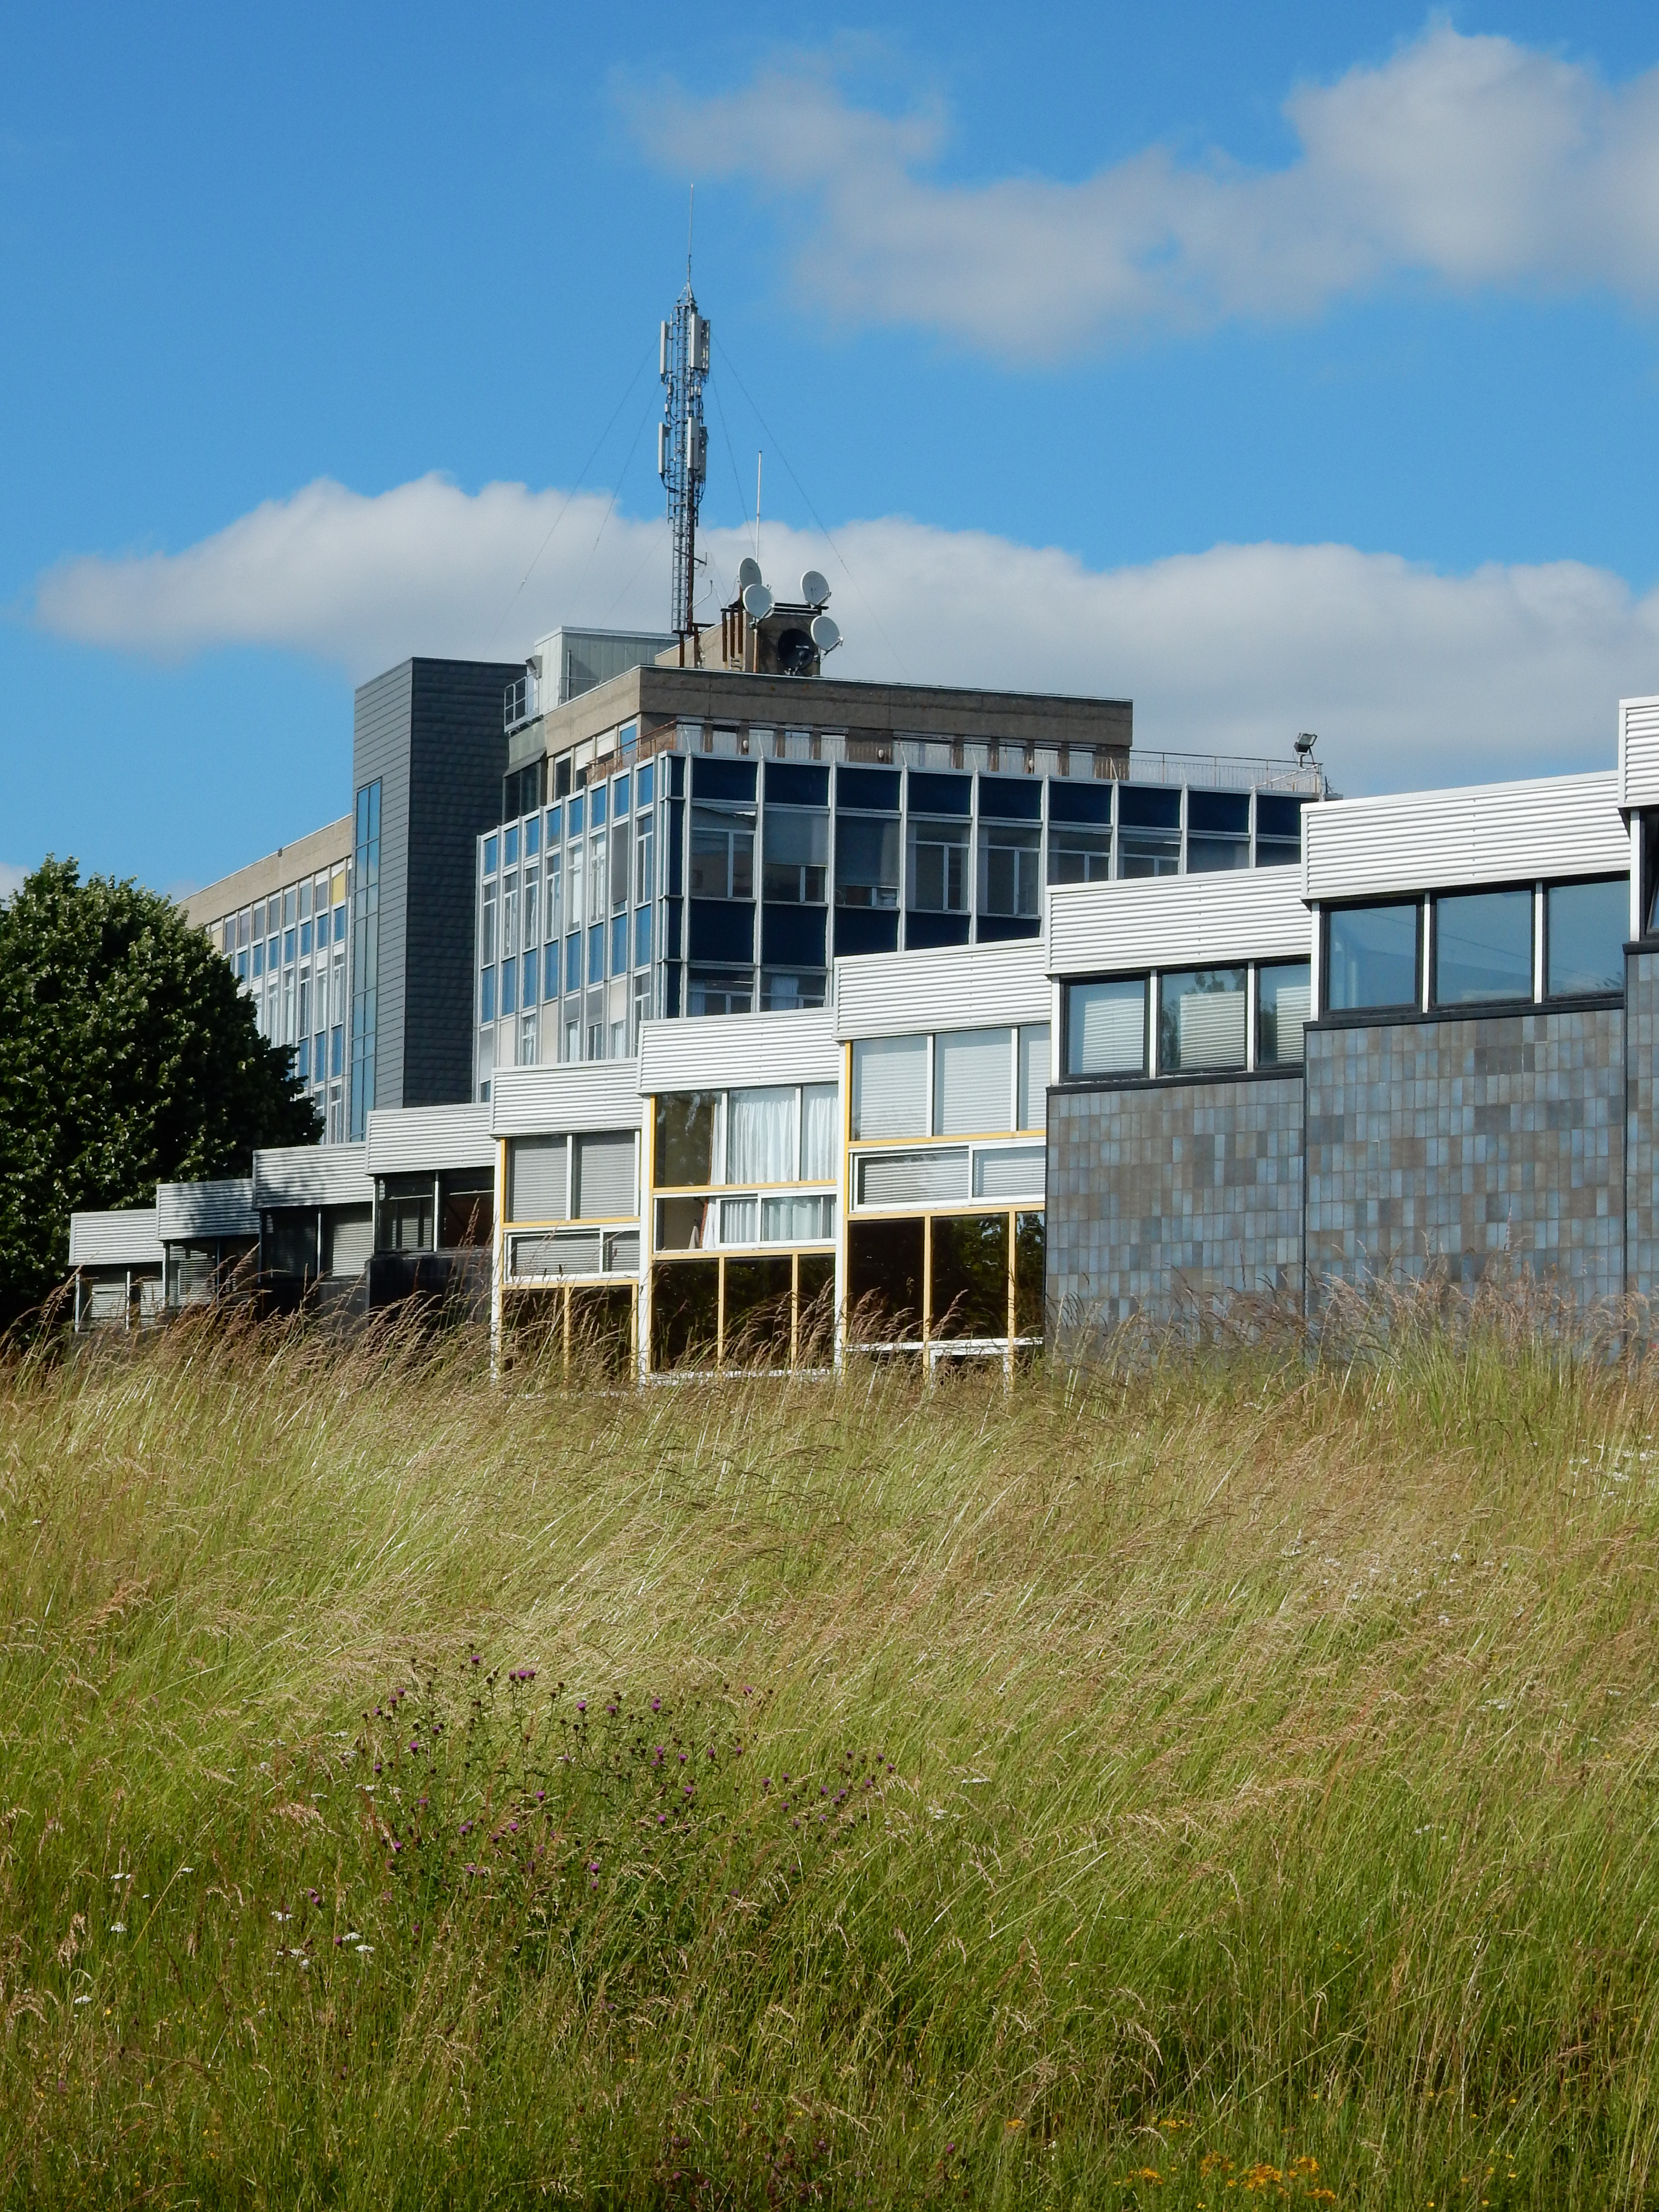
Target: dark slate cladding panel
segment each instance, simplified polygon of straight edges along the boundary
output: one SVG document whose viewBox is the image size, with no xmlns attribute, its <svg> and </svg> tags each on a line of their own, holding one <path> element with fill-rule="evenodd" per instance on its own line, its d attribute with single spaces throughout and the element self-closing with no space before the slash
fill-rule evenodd
<svg viewBox="0 0 1659 2212">
<path fill-rule="evenodd" d="M 382 788 L 376 1104 L 410 1106 L 465 1101 L 471 1087 L 474 840 L 497 818 L 507 750 L 502 717 L 502 690 L 523 672 L 520 665 L 414 659 L 403 664 L 357 690 L 354 728 L 354 790 L 379 777 Z"/>
<path fill-rule="evenodd" d="M 411 722 L 414 663 L 406 661 L 356 690 L 354 704 L 353 813 L 357 790 L 378 780 L 381 785 L 378 969 L 374 1102 L 377 1107 L 404 1105 L 402 1082 L 406 1016 L 404 946 L 402 918 L 406 905 L 410 790 L 409 734 Z"/>
<path fill-rule="evenodd" d="M 406 915 L 408 1026 L 404 1061 L 404 1103 L 413 1107 L 468 1100 L 472 1084 L 475 840 L 499 817 L 507 757 L 502 712 L 503 689 L 523 674 L 522 665 L 417 659 L 414 665 L 413 750 L 416 801 L 411 813 L 410 890 Z"/>
<path fill-rule="evenodd" d="M 1047 1298 L 1062 1337 L 1114 1325 L 1136 1315 L 1172 1321 L 1226 1305 L 1243 1296 L 1300 1296 L 1302 1285 L 1302 1081 L 1291 1078 L 1048 1092 Z"/>
<path fill-rule="evenodd" d="M 1625 1014 L 1618 1006 L 1316 1030 L 1307 1031 L 1307 1268 L 1310 1294 L 1328 1277 L 1352 1283 L 1382 1275 L 1413 1279 L 1432 1272 L 1474 1284 L 1495 1263 L 1565 1280 L 1585 1303 L 1618 1297 L 1624 1284 Z"/>
<path fill-rule="evenodd" d="M 1632 951 L 1626 957 L 1626 1121 L 1628 1155 L 1626 1192 L 1626 1257 L 1630 1291 L 1650 1299 L 1659 1291 L 1659 1149 L 1656 1140 L 1656 1115 L 1659 1114 L 1659 951 Z"/>
</svg>

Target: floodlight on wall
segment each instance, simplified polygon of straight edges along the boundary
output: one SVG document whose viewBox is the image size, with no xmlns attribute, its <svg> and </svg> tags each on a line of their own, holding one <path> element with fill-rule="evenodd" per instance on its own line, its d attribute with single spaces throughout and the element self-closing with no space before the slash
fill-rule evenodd
<svg viewBox="0 0 1659 2212">
<path fill-rule="evenodd" d="M 1298 733 L 1294 741 L 1294 749 L 1299 759 L 1305 764 L 1310 761 L 1318 739 L 1317 733 L 1305 731 Z"/>
</svg>

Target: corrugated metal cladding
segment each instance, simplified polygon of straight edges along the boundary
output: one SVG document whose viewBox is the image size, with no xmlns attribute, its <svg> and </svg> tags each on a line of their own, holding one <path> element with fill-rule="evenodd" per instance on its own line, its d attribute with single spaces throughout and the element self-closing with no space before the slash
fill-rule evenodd
<svg viewBox="0 0 1659 2212">
<path fill-rule="evenodd" d="M 161 1263 L 164 1255 L 154 1208 L 133 1208 L 112 1211 L 73 1212 L 70 1217 L 69 1259 L 71 1266 L 121 1266 Z"/>
<path fill-rule="evenodd" d="M 1288 866 L 1053 888 L 1048 894 L 1048 966 L 1054 976 L 1099 975 L 1252 959 L 1308 957 L 1312 927 L 1296 869 Z M 1304 826 L 1326 808 L 1304 809 Z"/>
<path fill-rule="evenodd" d="M 640 1127 L 642 1112 L 637 1060 L 497 1071 L 492 1088 L 490 1128 L 494 1136 Z"/>
<path fill-rule="evenodd" d="M 257 1208 L 313 1205 L 330 1206 L 370 1203 L 374 1188 L 368 1171 L 364 1143 L 322 1147 L 289 1147 L 255 1152 L 252 1195 Z"/>
<path fill-rule="evenodd" d="M 156 1222 L 161 1240 L 168 1243 L 225 1237 L 257 1237 L 258 1222 L 253 1200 L 252 1179 L 241 1178 L 197 1183 L 161 1183 L 157 1188 Z"/>
<path fill-rule="evenodd" d="M 1629 807 L 1659 804 L 1659 696 L 1620 700 L 1619 710 L 1619 762 L 1620 803 Z"/>
<path fill-rule="evenodd" d="M 490 1129 L 490 1107 L 486 1103 L 371 1112 L 367 1123 L 367 1169 L 371 1176 L 398 1172 L 494 1167 L 495 1146 Z"/>
<path fill-rule="evenodd" d="M 1048 1018 L 1049 996 L 1042 940 L 1034 939 L 1007 946 L 963 947 L 937 951 L 873 955 L 836 963 L 836 1031 L 843 1039 L 1043 1021 Z"/>
<path fill-rule="evenodd" d="M 825 1009 L 790 1012 L 647 1022 L 641 1026 L 639 1088 L 645 1094 L 732 1086 L 836 1082 L 841 1071 L 833 1014 Z"/>
<path fill-rule="evenodd" d="M 1342 900 L 1465 884 L 1627 871 L 1629 837 L 1620 816 L 1618 775 L 1600 773 L 1434 792 L 1332 802 L 1305 809 L 1304 816 L 1304 890 L 1309 900 Z"/>
</svg>

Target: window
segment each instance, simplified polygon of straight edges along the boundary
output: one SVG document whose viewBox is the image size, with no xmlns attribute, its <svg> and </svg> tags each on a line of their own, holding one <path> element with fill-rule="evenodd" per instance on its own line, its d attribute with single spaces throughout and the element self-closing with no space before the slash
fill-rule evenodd
<svg viewBox="0 0 1659 2212">
<path fill-rule="evenodd" d="M 920 1339 L 922 1325 L 925 1226 L 921 1219 L 866 1220 L 849 1224 L 848 1233 L 847 1303 L 849 1333 L 867 1343 Z"/>
<path fill-rule="evenodd" d="M 964 819 L 910 817 L 908 823 L 908 906 L 923 912 L 966 914 L 969 824 Z"/>
<path fill-rule="evenodd" d="M 1050 1054 L 1050 1030 L 1048 1024 L 1024 1025 L 1018 1031 L 1018 1075 L 1017 1126 L 1020 1130 L 1044 1128 L 1046 1122 L 1046 1095 L 1049 1074 Z"/>
<path fill-rule="evenodd" d="M 565 944 L 565 991 L 568 995 L 580 990 L 582 979 L 582 938 L 579 930 L 567 937 Z"/>
<path fill-rule="evenodd" d="M 602 781 L 593 788 L 590 794 L 590 823 L 596 830 L 605 823 L 606 815 L 607 787 Z"/>
<path fill-rule="evenodd" d="M 539 871 L 536 863 L 526 864 L 523 879 L 523 948 L 527 953 L 540 945 Z"/>
<path fill-rule="evenodd" d="M 1333 908 L 1328 918 L 1326 1004 L 1333 1011 L 1410 1007 L 1418 1003 L 1418 905 L 1413 902 L 1376 906 Z"/>
<path fill-rule="evenodd" d="M 690 888 L 692 896 L 720 900 L 748 900 L 753 897 L 753 855 L 755 815 L 754 809 L 726 809 L 694 804 L 692 810 Z"/>
<path fill-rule="evenodd" d="M 1039 872 L 1041 831 L 1037 825 L 981 821 L 980 834 L 980 872 L 979 912 L 983 916 L 1006 918 L 1036 918 L 1040 910 Z"/>
<path fill-rule="evenodd" d="M 653 1181 L 662 1187 L 701 1187 L 712 1182 L 714 1130 L 719 1093 L 711 1090 L 659 1096 L 655 1102 Z"/>
<path fill-rule="evenodd" d="M 498 838 L 493 834 L 483 840 L 483 872 L 486 876 L 495 874 L 498 863 Z M 308 887 L 302 885 L 301 901 L 302 915 L 308 903 Z"/>
<path fill-rule="evenodd" d="M 603 929 L 595 926 L 587 932 L 588 953 L 587 969 L 587 981 L 591 986 L 604 981 L 605 938 Z"/>
<path fill-rule="evenodd" d="M 637 906 L 647 907 L 654 895 L 654 827 L 652 815 L 645 812 L 637 822 L 635 845 L 635 902 Z"/>
<path fill-rule="evenodd" d="M 1143 977 L 1070 985 L 1066 993 L 1066 1068 L 1068 1078 L 1142 1074 L 1146 1071 L 1147 984 Z"/>
<path fill-rule="evenodd" d="M 647 967 L 651 959 L 652 935 L 652 910 L 649 905 L 642 905 L 635 910 L 634 920 L 634 963 L 636 968 Z"/>
<path fill-rule="evenodd" d="M 511 866 L 516 863 L 519 856 L 519 830 L 514 824 L 505 829 L 503 838 L 503 866 Z"/>
<path fill-rule="evenodd" d="M 710 1240 L 710 1223 L 714 1202 L 696 1198 L 673 1197 L 657 1200 L 654 1243 L 659 1251 L 684 1251 L 702 1249 Z"/>
<path fill-rule="evenodd" d="M 800 1164 L 799 1173 L 804 1181 L 829 1181 L 836 1177 L 839 1131 L 837 1113 L 838 1089 L 835 1085 L 805 1085 L 802 1091 Z"/>
<path fill-rule="evenodd" d="M 519 912 L 519 879 L 514 872 L 506 876 L 502 882 L 501 909 L 501 935 L 502 953 L 509 955 L 515 953 L 518 948 Z"/>
<path fill-rule="evenodd" d="M 762 971 L 762 1005 L 766 1011 L 785 1011 L 821 1007 L 825 1002 L 826 978 L 822 969 L 790 971 L 769 969 Z"/>
<path fill-rule="evenodd" d="M 585 865 L 585 845 L 577 840 L 569 846 L 568 857 L 568 862 L 567 898 L 567 912 L 568 925 L 573 930 L 580 929 L 583 920 L 583 895 Z"/>
<path fill-rule="evenodd" d="M 753 970 L 691 969 L 688 980 L 689 1014 L 698 1017 L 750 1012 L 753 994 Z"/>
<path fill-rule="evenodd" d="M 1188 814 L 1187 872 L 1210 872 L 1246 868 L 1250 865 L 1249 793 L 1188 789 L 1187 797 Z"/>
<path fill-rule="evenodd" d="M 525 823 L 524 838 L 524 849 L 526 859 L 538 855 L 541 844 L 541 819 L 538 814 Z"/>
<path fill-rule="evenodd" d="M 479 1018 L 481 1024 L 488 1024 L 495 1019 L 495 972 L 494 969 L 486 969 L 482 971 L 480 981 Z M 301 1021 L 304 1022 L 305 995 L 306 987 L 302 979 L 301 987 Z"/>
<path fill-rule="evenodd" d="M 1504 890 L 1443 895 L 1434 901 L 1434 1000 L 1437 1006 L 1533 997 L 1533 939 L 1534 894 L 1529 888 Z"/>
<path fill-rule="evenodd" d="M 1009 1129 L 1012 1106 L 1013 1031 L 1000 1027 L 967 1031 L 939 1033 L 934 1040 L 933 1134 L 941 1135 L 998 1133 Z"/>
<path fill-rule="evenodd" d="M 539 952 L 531 948 L 523 956 L 521 969 L 522 1006 L 527 1009 L 534 1006 L 538 999 L 541 962 Z"/>
<path fill-rule="evenodd" d="M 556 850 L 549 850 L 546 864 L 546 908 L 545 923 L 546 939 L 550 945 L 556 945 L 562 933 L 564 923 L 562 900 L 562 854 Z"/>
<path fill-rule="evenodd" d="M 496 955 L 497 884 L 493 881 L 485 884 L 482 910 L 480 945 L 480 964 L 486 967 L 493 966 Z"/>
<path fill-rule="evenodd" d="M 611 832 L 610 859 L 611 904 L 613 910 L 625 908 L 629 902 L 631 823 L 624 818 L 613 823 Z"/>
<path fill-rule="evenodd" d="M 1091 826 L 1067 822 L 1051 822 L 1049 831 L 1048 881 L 1052 884 L 1078 884 L 1109 880 L 1111 871 L 1112 834 L 1109 827 Z"/>
<path fill-rule="evenodd" d="M 651 980 L 647 974 L 635 975 L 633 989 L 631 1017 L 631 1046 L 635 1052 L 639 1048 L 641 1025 L 650 1015 Z"/>
<path fill-rule="evenodd" d="M 829 824 L 827 813 L 768 804 L 764 819 L 763 896 L 770 902 L 821 905 L 825 902 L 828 860 Z"/>
<path fill-rule="evenodd" d="M 1546 895 L 1547 994 L 1551 997 L 1623 990 L 1625 981 L 1623 947 L 1630 926 L 1630 890 L 1628 877 L 1550 887 Z"/>
<path fill-rule="evenodd" d="M 838 817 L 836 828 L 836 903 L 841 907 L 896 910 L 898 901 L 899 853 L 899 824 L 896 816 L 890 818 L 842 813 Z"/>
<path fill-rule="evenodd" d="M 931 1237 L 930 1334 L 947 1338 L 999 1338 L 1007 1336 L 1009 1288 L 1008 1215 L 1000 1213 L 934 1219 Z"/>
<path fill-rule="evenodd" d="M 1304 1060 L 1304 1029 L 1311 1011 L 1310 969 L 1308 963 L 1264 963 L 1257 971 L 1258 1006 L 1256 1059 L 1258 1066 L 1300 1065 Z"/>
<path fill-rule="evenodd" d="M 1247 971 L 1243 967 L 1162 974 L 1159 978 L 1160 1006 L 1158 1066 L 1159 1073 L 1244 1068 L 1247 1051 Z"/>
<path fill-rule="evenodd" d="M 727 1105 L 727 1183 L 781 1183 L 795 1180 L 799 1152 L 796 1127 L 797 1096 L 793 1087 L 733 1090 L 729 1093 Z"/>
<path fill-rule="evenodd" d="M 630 777 L 625 772 L 615 780 L 612 794 L 612 808 L 613 820 L 629 813 L 630 805 Z M 619 746 L 626 750 L 637 742 L 637 726 L 629 725 L 620 732 Z"/>
<path fill-rule="evenodd" d="M 835 1198 L 830 1194 L 810 1196 L 766 1196 L 760 1201 L 760 1239 L 767 1243 L 831 1239 L 834 1235 Z"/>
<path fill-rule="evenodd" d="M 624 910 L 612 915 L 611 928 L 611 967 L 612 975 L 625 974 L 629 968 L 629 915 Z"/>
<path fill-rule="evenodd" d="M 510 1016 L 517 1011 L 516 989 L 516 961 L 510 957 L 503 960 L 501 966 L 500 1001 L 501 1012 L 504 1016 Z"/>
<path fill-rule="evenodd" d="M 489 1245 L 494 1235 L 494 1178 L 489 1170 L 457 1171 L 442 1178 L 441 1188 L 441 1245 L 444 1249 L 474 1249 Z"/>
<path fill-rule="evenodd" d="M 403 1176 L 381 1178 L 379 1186 L 379 1249 L 384 1251 L 412 1251 L 433 1249 L 435 1188 L 433 1176 Z"/>
<path fill-rule="evenodd" d="M 1297 863 L 1301 856 L 1301 816 L 1304 801 L 1300 798 L 1260 792 L 1256 795 L 1256 866 L 1262 866 Z"/>
<path fill-rule="evenodd" d="M 573 1216 L 579 1218 L 605 1218 L 630 1216 L 635 1212 L 635 1139 L 630 1131 L 580 1134 L 574 1139 L 571 1200 Z"/>
<path fill-rule="evenodd" d="M 861 1040 L 854 1042 L 853 1063 L 853 1135 L 858 1139 L 917 1137 L 928 1134 L 927 1041 L 924 1035 Z"/>
<path fill-rule="evenodd" d="M 520 1013 L 518 1037 L 518 1064 L 522 1066 L 534 1066 L 538 1056 L 538 1015 L 533 1009 L 526 1009 Z M 526 967 L 526 975 L 532 972 Z"/>
<path fill-rule="evenodd" d="M 1123 783 L 1118 787 L 1118 875 L 1125 879 L 1178 874 L 1181 860 L 1181 794 L 1176 788 Z"/>
<path fill-rule="evenodd" d="M 552 1221 L 566 1219 L 568 1214 L 568 1139 L 562 1134 L 520 1137 L 512 1139 L 509 1146 L 507 1215 L 514 1221 Z"/>
<path fill-rule="evenodd" d="M 605 834 L 601 830 L 594 833 L 590 841 L 588 854 L 588 885 L 587 921 L 590 926 L 603 922 L 606 911 L 605 884 Z"/>
</svg>

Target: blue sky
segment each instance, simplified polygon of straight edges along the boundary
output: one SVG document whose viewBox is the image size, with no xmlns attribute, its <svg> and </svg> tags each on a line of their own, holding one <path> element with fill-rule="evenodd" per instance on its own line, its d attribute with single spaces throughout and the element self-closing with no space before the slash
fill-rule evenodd
<svg viewBox="0 0 1659 2212">
<path fill-rule="evenodd" d="M 1031 10 L 957 5 L 826 11 L 798 45 L 669 9 L 9 9 L 0 82 L 0 868 L 56 851 L 169 888 L 204 881 L 346 808 L 352 683 L 411 650 L 517 655 L 558 619 L 659 624 L 668 592 L 654 462 L 655 326 L 684 277 L 686 184 L 697 180 L 696 289 L 716 328 L 707 524 L 711 605 L 749 540 L 757 447 L 766 448 L 763 556 L 770 574 L 815 562 L 835 583 L 849 673 L 1133 694 L 1142 745 L 1281 752 L 1310 725 L 1345 789 L 1608 763 L 1618 694 L 1659 689 L 1659 561 L 1650 520 L 1659 424 L 1659 23 L 1633 6 L 1143 8 Z"/>
</svg>

